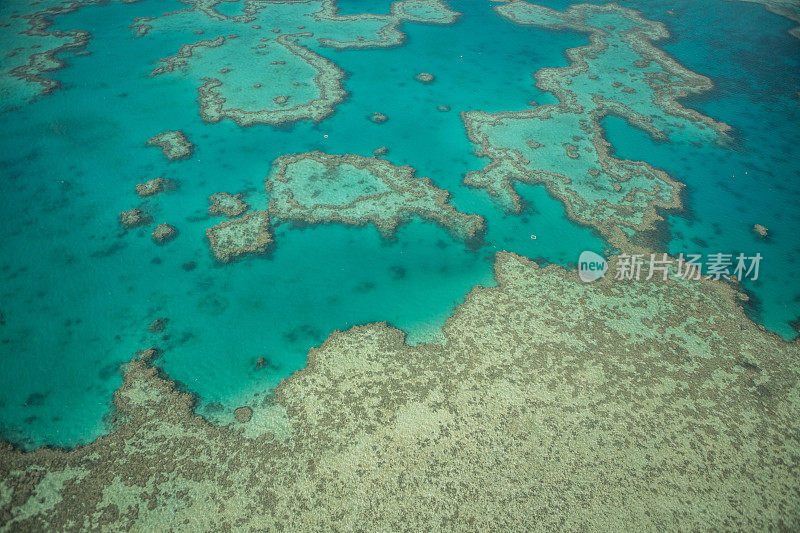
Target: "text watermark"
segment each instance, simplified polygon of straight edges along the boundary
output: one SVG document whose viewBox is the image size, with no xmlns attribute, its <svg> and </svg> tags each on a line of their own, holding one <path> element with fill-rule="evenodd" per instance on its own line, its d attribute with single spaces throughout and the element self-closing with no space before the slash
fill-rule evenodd
<svg viewBox="0 0 800 533">
<path fill-rule="evenodd" d="M 646 280 L 657 279 L 666 280 L 670 278 L 677 279 L 698 280 L 702 278 L 718 280 L 735 278 L 740 281 L 747 279 L 754 281 L 758 279 L 760 264 L 763 257 L 759 252 L 753 255 L 721 253 L 699 254 L 679 254 L 675 259 L 664 254 L 650 254 L 648 259 L 644 254 L 621 254 L 616 257 L 614 280 Z M 578 272 L 580 279 L 585 282 L 592 282 L 603 277 L 608 270 L 608 263 L 604 257 L 591 251 L 583 251 L 579 257 Z"/>
</svg>

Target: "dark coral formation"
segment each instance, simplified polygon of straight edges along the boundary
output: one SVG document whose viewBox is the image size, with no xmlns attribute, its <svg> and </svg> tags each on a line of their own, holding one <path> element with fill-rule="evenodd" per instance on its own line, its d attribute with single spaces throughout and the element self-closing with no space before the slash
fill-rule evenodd
<svg viewBox="0 0 800 533">
<path fill-rule="evenodd" d="M 61 53 L 68 50 L 77 51 L 85 47 L 91 36 L 90 32 L 77 30 L 67 32 L 51 29 L 54 17 L 71 13 L 87 5 L 95 3 L 96 0 L 79 0 L 70 2 L 55 2 L 45 9 L 30 13 L 31 8 L 43 7 L 38 2 L 27 6 L 30 14 L 26 14 L 25 4 L 21 4 L 13 9 L 10 19 L 26 20 L 25 29 L 21 31 L 19 27 L 15 28 L 17 34 L 27 36 L 20 41 L 21 46 L 5 51 L 4 63 L 0 69 L 1 75 L 38 86 L 31 96 L 27 90 L 9 91 L 4 95 L 4 102 L 0 103 L 0 110 L 10 109 L 29 101 L 35 96 L 48 94 L 60 87 L 60 82 L 51 78 L 46 78 L 45 73 L 56 71 L 64 67 L 65 63 L 58 58 Z M 21 53 L 16 60 L 17 53 L 24 50 L 33 51 L 26 59 Z M 9 44 L 17 41 L 9 39 Z"/>
<path fill-rule="evenodd" d="M 159 194 L 168 191 L 175 189 L 175 182 L 172 180 L 166 179 L 162 177 L 158 177 L 150 179 L 145 182 L 136 185 L 136 193 L 141 197 L 147 197 Z"/>
<path fill-rule="evenodd" d="M 177 237 L 177 231 L 175 227 L 169 224 L 164 223 L 157 226 L 152 233 L 152 238 L 155 242 L 160 244 L 164 244 L 172 240 Z"/>
<path fill-rule="evenodd" d="M 387 121 L 388 117 L 385 115 L 379 112 L 374 112 L 369 118 L 371 121 L 377 124 L 381 124 Z"/>
<path fill-rule="evenodd" d="M 263 255 L 268 253 L 273 243 L 273 237 L 267 212 L 259 211 L 247 215 L 239 219 L 227 221 L 207 229 L 206 234 L 213 254 L 217 261 L 224 263 L 229 263 L 247 255 Z"/>
<path fill-rule="evenodd" d="M 253 409 L 247 406 L 242 406 L 234 410 L 234 416 L 239 423 L 245 423 L 249 422 L 252 417 L 253 413 Z"/>
<path fill-rule="evenodd" d="M 162 318 L 164 317 L 156 319 L 148 325 L 148 332 L 153 333 L 159 334 L 165 331 L 168 324 L 169 320 L 168 318 Z"/>
<path fill-rule="evenodd" d="M 128 229 L 146 225 L 152 222 L 152 217 L 145 212 L 137 208 L 135 208 L 130 210 L 121 212 L 119 215 L 119 221 L 122 226 Z"/>
</svg>

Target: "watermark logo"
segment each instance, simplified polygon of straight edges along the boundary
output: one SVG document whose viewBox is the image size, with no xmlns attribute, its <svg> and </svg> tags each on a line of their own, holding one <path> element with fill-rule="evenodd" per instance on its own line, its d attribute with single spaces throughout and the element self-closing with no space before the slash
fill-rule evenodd
<svg viewBox="0 0 800 533">
<path fill-rule="evenodd" d="M 616 257 L 614 280 L 649 280 L 656 278 L 667 281 L 667 278 L 693 280 L 708 279 L 741 281 L 747 279 L 754 281 L 758 280 L 760 264 L 763 257 L 759 252 L 753 255 L 721 253 L 707 254 L 704 262 L 702 254 L 680 254 L 675 258 L 669 257 L 666 253 L 649 255 L 649 259 L 643 254 L 635 254 L 631 255 L 622 253 Z M 608 269 L 608 263 L 602 256 L 590 251 L 584 251 L 579 255 L 578 274 L 583 282 L 592 282 L 604 276 Z"/>
<path fill-rule="evenodd" d="M 603 277 L 608 269 L 608 262 L 601 256 L 591 251 L 584 251 L 579 255 L 578 269 L 578 273 L 581 280 L 587 283 L 595 281 Z"/>
</svg>

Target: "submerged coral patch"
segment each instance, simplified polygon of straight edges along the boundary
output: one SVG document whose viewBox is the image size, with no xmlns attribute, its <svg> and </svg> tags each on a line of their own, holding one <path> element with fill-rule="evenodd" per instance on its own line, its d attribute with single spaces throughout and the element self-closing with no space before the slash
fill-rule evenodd
<svg viewBox="0 0 800 533">
<path fill-rule="evenodd" d="M 800 24 L 800 3 L 796 0 L 729 0 L 732 1 L 738 1 L 755 3 L 763 5 L 769 11 Z M 800 39 L 800 26 L 788 30 L 790 34 Z"/>
<path fill-rule="evenodd" d="M 177 235 L 177 231 L 175 227 L 169 224 L 164 223 L 157 226 L 152 233 L 152 239 L 157 243 L 162 244 L 166 243 L 175 239 Z"/>
<path fill-rule="evenodd" d="M 171 190 L 175 188 L 175 182 L 172 180 L 166 179 L 162 177 L 158 177 L 150 179 L 145 182 L 136 185 L 135 189 L 137 194 L 141 197 L 147 197 L 159 194 L 163 192 Z"/>
<path fill-rule="evenodd" d="M 230 220 L 209 228 L 206 233 L 213 255 L 219 262 L 228 263 L 249 255 L 262 255 L 268 252 L 273 241 L 268 214 L 262 211 L 258 211 L 244 216 L 240 219 Z"/>
<path fill-rule="evenodd" d="M 188 158 L 192 156 L 194 149 L 194 145 L 190 142 L 182 131 L 174 131 L 170 130 L 156 135 L 147 141 L 147 145 L 161 148 L 165 157 L 170 160 L 178 160 Z"/>
<path fill-rule="evenodd" d="M 371 121 L 377 124 L 381 124 L 387 121 L 388 117 L 385 115 L 379 112 L 374 112 L 369 118 Z"/>
<path fill-rule="evenodd" d="M 146 225 L 152 222 L 152 217 L 145 212 L 137 208 L 135 208 L 130 210 L 124 211 L 119 214 L 119 221 L 122 226 L 126 228 L 133 228 Z"/>
</svg>

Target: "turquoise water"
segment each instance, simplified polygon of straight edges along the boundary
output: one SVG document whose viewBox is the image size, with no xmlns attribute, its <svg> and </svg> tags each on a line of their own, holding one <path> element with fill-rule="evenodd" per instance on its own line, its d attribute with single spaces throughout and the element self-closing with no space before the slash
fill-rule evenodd
<svg viewBox="0 0 800 533">
<path fill-rule="evenodd" d="M 618 155 L 635 160 L 643 159 L 665 170 L 687 185 L 684 197 L 686 212 L 668 217 L 669 233 L 663 236 L 663 247 L 674 253 L 762 253 L 759 280 L 743 283 L 751 292 L 752 301 L 747 310 L 754 319 L 788 339 L 798 335 L 788 323 L 800 319 L 800 287 L 795 278 L 800 268 L 800 243 L 796 232 L 800 224 L 800 130 L 800 41 L 786 32 L 796 24 L 768 12 L 761 5 L 735 2 L 706 2 L 688 4 L 676 1 L 660 2 L 631 2 L 631 7 L 642 10 L 645 17 L 664 21 L 671 34 L 670 40 L 660 46 L 688 68 L 712 78 L 715 90 L 687 100 L 685 104 L 734 127 L 732 149 L 711 145 L 697 147 L 684 143 L 653 143 L 647 136 L 615 118 L 607 118 L 604 125 Z M 756 222 L 770 229 L 769 239 L 762 239 L 751 230 Z M 714 28 L 713 32 L 701 31 L 699 26 Z"/>
<path fill-rule="evenodd" d="M 149 77 L 158 59 L 175 54 L 182 44 L 195 40 L 189 30 L 134 39 L 128 26 L 136 16 L 152 16 L 183 7 L 178 1 L 89 7 L 55 19 L 57 29 L 84 29 L 94 34 L 85 55 L 64 54 L 68 67 L 52 74 L 64 88 L 17 111 L 0 114 L 4 134 L 0 146 L 0 206 L 5 217 L 0 234 L 0 307 L 6 322 L 0 329 L 0 436 L 26 449 L 45 444 L 72 446 L 104 433 L 112 392 L 120 385 L 119 366 L 137 350 L 156 344 L 166 350 L 161 363 L 170 376 L 198 395 L 200 413 L 225 422 L 231 411 L 303 367 L 308 349 L 321 343 L 331 331 L 383 319 L 407 332 L 409 342 L 436 341 L 443 321 L 475 285 L 493 285 L 492 258 L 496 250 L 511 250 L 546 263 L 573 264 L 583 249 L 602 251 L 606 246 L 592 231 L 569 222 L 561 203 L 549 197 L 542 187 L 518 186 L 527 206 L 522 215 L 506 215 L 484 192 L 461 186 L 464 173 L 484 167 L 466 137 L 459 112 L 516 110 L 556 100 L 533 86 L 534 71 L 567 64 L 564 49 L 588 43 L 585 35 L 518 27 L 491 13 L 491 3 L 464 0 L 450 4 L 465 15 L 453 26 L 403 24 L 407 39 L 404 47 L 345 51 L 314 49 L 346 70 L 348 99 L 321 124 L 300 123 L 288 128 L 240 127 L 230 121 L 204 125 L 197 112 L 195 80 L 173 76 Z M 648 17 L 666 21 L 675 37 L 664 47 L 689 68 L 714 77 L 719 89 L 690 105 L 735 127 L 736 149 L 658 144 L 615 118 L 605 121 L 608 134 L 620 156 L 652 162 L 688 184 L 687 213 L 671 216 L 664 247 L 672 251 L 761 251 L 765 256 L 761 281 L 748 286 L 758 299 L 754 312 L 770 328 L 790 337 L 789 321 L 800 315 L 797 283 L 787 274 L 796 262 L 797 184 L 796 132 L 798 43 L 787 34 L 788 22 L 756 6 L 714 2 L 696 4 L 633 2 Z M 369 156 L 378 146 L 388 146 L 387 160 L 412 167 L 452 193 L 457 209 L 487 218 L 486 245 L 467 249 L 437 225 L 416 221 L 400 227 L 395 241 L 384 241 L 373 227 L 321 226 L 302 229 L 276 226 L 276 247 L 271 255 L 222 266 L 213 263 L 204 231 L 220 219 L 206 217 L 207 197 L 216 192 L 245 192 L 252 208 L 263 209 L 268 201 L 263 182 L 272 161 L 281 154 L 313 150 Z M 157 221 L 177 226 L 179 238 L 163 247 L 154 245 L 147 229 L 120 232 L 116 214 L 144 203 Z M 170 163 L 144 140 L 168 129 L 182 129 L 197 147 L 191 160 Z M 134 185 L 158 175 L 180 181 L 179 190 L 144 201 L 135 196 Z M 348 0 L 340 3 L 341 13 L 387 12 L 389 3 Z M 758 66 L 743 51 L 773 49 L 786 65 Z M 168 317 L 167 339 L 149 333 L 146 326 L 155 318 Z M 749 230 L 756 221 L 769 227 L 773 237 L 762 242 Z M 420 71 L 433 72 L 437 81 L 425 86 L 412 78 Z M 378 126 L 364 118 L 379 110 L 390 120 Z M 723 49 L 732 33 L 742 40 L 742 49 Z M 718 33 L 699 32 L 708 17 L 721 29 Z M 237 14 L 240 3 L 221 4 L 220 13 Z M 737 29 L 742 20 L 754 20 L 759 32 Z M 268 360 L 265 368 L 255 368 L 259 356 Z"/>
<path fill-rule="evenodd" d="M 464 133 L 458 112 L 475 109 L 492 111 L 525 107 L 528 100 L 553 101 L 533 87 L 531 74 L 542 67 L 567 64 L 562 50 L 586 42 L 582 36 L 519 29 L 490 13 L 488 6 L 469 2 L 454 7 L 467 13 L 459 24 L 447 27 L 405 24 L 408 40 L 404 48 L 336 52 L 322 48 L 315 51 L 337 62 L 349 75 L 344 84 L 351 97 L 325 122 L 278 129 L 266 126 L 241 128 L 229 121 L 203 125 L 197 112 L 195 84 L 177 77 L 148 77 L 156 60 L 172 54 L 192 37 L 156 33 L 134 41 L 127 26 L 135 16 L 152 16 L 180 5 L 148 3 L 91 7 L 56 19 L 57 28 L 82 28 L 94 34 L 86 56 L 66 55 L 68 67 L 54 74 L 65 88 L 22 109 L 0 116 L 5 133 L 0 151 L 3 168 L 1 204 L 7 220 L 2 229 L 2 356 L 0 363 L 0 396 L 3 437 L 23 447 L 51 444 L 67 446 L 85 442 L 104 432 L 112 391 L 121 384 L 117 368 L 137 350 L 156 344 L 167 350 L 161 362 L 168 373 L 200 397 L 200 413 L 224 420 L 230 410 L 304 366 L 308 348 L 320 344 L 332 330 L 384 319 L 407 332 L 409 341 L 436 340 L 440 325 L 475 284 L 493 285 L 492 260 L 495 250 L 508 249 L 545 261 L 572 263 L 581 250 L 605 248 L 590 230 L 569 223 L 562 206 L 539 188 L 524 188 L 528 208 L 522 216 L 503 214 L 484 193 L 460 186 L 464 172 L 482 167 Z M 373 227 L 360 229 L 338 225 L 292 230 L 286 225 L 277 227 L 274 254 L 220 267 L 213 262 L 203 233 L 220 220 L 206 218 L 207 196 L 220 191 L 246 191 L 254 209 L 267 206 L 263 182 L 272 160 L 281 154 L 314 150 L 365 155 L 386 144 L 391 163 L 411 165 L 438 186 L 451 190 L 455 207 L 487 217 L 486 246 L 470 250 L 436 225 L 419 222 L 401 226 L 395 242 L 384 241 Z M 120 233 L 116 214 L 144 203 L 157 221 L 176 225 L 180 237 L 163 247 L 154 245 L 146 229 Z M 182 129 L 197 146 L 193 159 L 168 163 L 157 149 L 144 147 L 144 140 L 166 129 Z M 143 202 L 133 193 L 135 184 L 159 175 L 180 181 L 179 190 Z M 170 318 L 166 341 L 147 333 L 147 325 L 158 316 Z M 412 80 L 422 70 L 435 73 L 438 81 L 428 86 Z M 391 118 L 381 126 L 364 119 L 377 109 Z M 259 356 L 269 361 L 265 368 L 255 369 Z M 439 103 L 451 106 L 450 113 L 436 110 Z M 196 262 L 195 270 L 183 270 L 186 262 Z"/>
</svg>

